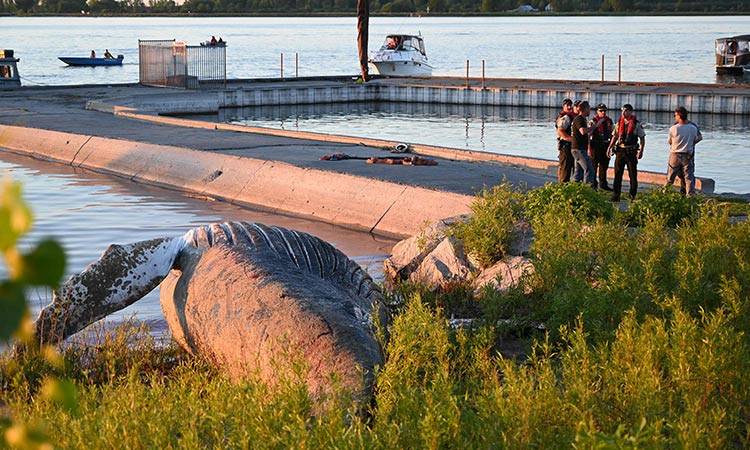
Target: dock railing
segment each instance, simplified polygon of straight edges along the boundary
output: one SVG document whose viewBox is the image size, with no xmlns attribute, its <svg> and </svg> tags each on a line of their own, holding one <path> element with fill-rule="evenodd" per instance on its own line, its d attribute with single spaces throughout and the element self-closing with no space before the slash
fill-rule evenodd
<svg viewBox="0 0 750 450">
<path fill-rule="evenodd" d="M 189 46 L 182 42 L 174 40 L 139 40 L 139 83 L 144 85 L 178 87 L 193 89 L 198 89 L 202 83 L 221 83 L 226 84 L 226 45 L 211 45 Z"/>
</svg>

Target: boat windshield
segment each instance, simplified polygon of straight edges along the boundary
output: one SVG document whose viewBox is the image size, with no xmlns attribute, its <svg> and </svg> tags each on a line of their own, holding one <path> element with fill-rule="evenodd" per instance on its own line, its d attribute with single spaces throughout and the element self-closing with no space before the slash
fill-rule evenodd
<svg viewBox="0 0 750 450">
<path fill-rule="evenodd" d="M 729 38 L 727 39 L 716 39 L 716 51 L 717 55 L 730 55 L 750 53 L 750 39 Z"/>
<path fill-rule="evenodd" d="M 416 51 L 425 54 L 424 45 L 422 40 L 416 37 L 405 35 L 388 35 L 381 49 L 382 50 L 414 51 Z"/>
</svg>

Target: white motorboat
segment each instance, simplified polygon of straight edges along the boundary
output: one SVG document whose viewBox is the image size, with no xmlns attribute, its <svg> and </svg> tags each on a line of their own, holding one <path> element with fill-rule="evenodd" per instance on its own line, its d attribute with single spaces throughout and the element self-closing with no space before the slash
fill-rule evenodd
<svg viewBox="0 0 750 450">
<path fill-rule="evenodd" d="M 433 68 L 429 63 L 426 54 L 422 36 L 394 34 L 387 36 L 383 45 L 378 51 L 373 53 L 369 60 L 369 67 L 374 74 L 399 77 L 431 77 Z"/>
</svg>

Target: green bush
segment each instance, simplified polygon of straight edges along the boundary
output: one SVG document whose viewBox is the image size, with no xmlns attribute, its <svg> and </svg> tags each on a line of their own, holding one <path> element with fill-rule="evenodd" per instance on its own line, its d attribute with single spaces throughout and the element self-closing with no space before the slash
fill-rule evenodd
<svg viewBox="0 0 750 450">
<path fill-rule="evenodd" d="M 514 225 L 521 216 L 523 195 L 507 183 L 503 183 L 488 190 L 484 189 L 476 197 L 471 206 L 472 216 L 468 222 L 454 224 L 451 229 L 451 233 L 457 238 L 462 241 L 466 252 L 483 267 L 488 267 L 503 257 L 514 237 Z"/>
<path fill-rule="evenodd" d="M 595 340 L 609 339 L 619 324 L 625 311 L 635 307 L 639 313 L 653 312 L 655 306 L 651 294 L 647 288 L 651 282 L 646 273 L 653 273 L 654 278 L 661 274 L 662 264 L 672 256 L 669 246 L 664 244 L 663 229 L 656 223 L 654 229 L 634 236 L 626 228 L 615 222 L 598 221 L 589 225 L 582 222 L 569 212 L 558 215 L 551 212 L 533 222 L 535 238 L 532 248 L 532 259 L 535 269 L 530 281 L 533 291 L 528 302 L 531 306 L 531 315 L 535 320 L 546 324 L 556 338 L 557 329 L 563 325 L 571 325 L 579 315 L 586 328 Z M 659 288 L 670 282 L 669 278 L 656 280 Z"/>
<path fill-rule="evenodd" d="M 692 221 L 696 219 L 700 211 L 700 200 L 696 197 L 689 197 L 681 195 L 670 186 L 652 190 L 638 196 L 635 200 L 631 202 L 628 210 L 625 215 L 628 224 L 632 226 L 642 226 L 649 220 L 657 217 L 668 226 L 673 228 L 687 221 Z"/>
<path fill-rule="evenodd" d="M 641 229 L 629 229 L 616 222 L 599 221 L 587 226 L 571 216 L 549 214 L 534 223 L 535 240 L 532 249 L 535 272 L 531 277 L 532 292 L 527 298 L 533 319 L 545 323 L 553 331 L 562 325 L 569 325 L 580 315 L 586 328 L 595 340 L 609 339 L 620 322 L 625 310 L 634 309 L 639 317 L 655 312 L 661 299 L 677 297 L 684 309 L 697 316 L 703 311 L 713 311 L 720 303 L 723 282 L 737 279 L 744 295 L 750 294 L 750 225 L 746 222 L 731 224 L 726 209 L 707 208 L 698 219 L 675 230 L 667 226 L 663 218 L 657 217 L 650 220 Z"/>
<path fill-rule="evenodd" d="M 549 183 L 542 187 L 527 192 L 523 205 L 526 216 L 533 221 L 542 217 L 548 213 L 560 214 L 571 213 L 580 220 L 590 222 L 600 218 L 613 218 L 614 208 L 605 195 L 593 189 L 589 185 L 582 183 Z"/>
</svg>

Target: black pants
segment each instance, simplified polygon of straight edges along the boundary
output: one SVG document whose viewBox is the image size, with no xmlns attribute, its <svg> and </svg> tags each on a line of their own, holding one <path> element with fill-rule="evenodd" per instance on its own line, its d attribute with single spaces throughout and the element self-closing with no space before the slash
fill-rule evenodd
<svg viewBox="0 0 750 450">
<path fill-rule="evenodd" d="M 558 157 L 559 161 L 558 174 L 558 182 L 569 182 L 570 180 L 574 164 L 574 159 L 571 150 L 571 143 L 566 141 L 558 140 Z"/>
<path fill-rule="evenodd" d="M 598 187 L 601 189 L 608 187 L 607 178 L 607 171 L 610 163 L 610 159 L 607 155 L 607 150 L 608 144 L 598 145 L 592 142 L 593 156 L 592 161 L 598 180 Z"/>
<path fill-rule="evenodd" d="M 614 178 L 612 199 L 619 202 L 622 185 L 622 181 L 625 168 L 627 166 L 630 184 L 629 194 L 631 199 L 634 199 L 637 193 L 638 184 L 637 179 L 637 165 L 638 161 L 637 156 L 637 149 L 619 149 L 616 154 L 614 166 Z"/>
</svg>

